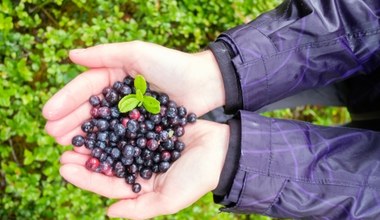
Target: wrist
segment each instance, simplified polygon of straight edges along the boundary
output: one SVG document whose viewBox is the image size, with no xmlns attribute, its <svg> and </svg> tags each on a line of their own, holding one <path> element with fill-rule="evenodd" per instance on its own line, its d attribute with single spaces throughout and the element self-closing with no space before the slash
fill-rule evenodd
<svg viewBox="0 0 380 220">
<path fill-rule="evenodd" d="M 214 109 L 225 105 L 225 91 L 223 79 L 220 68 L 214 55 L 210 50 L 207 50 L 202 52 L 195 54 L 195 60 L 194 64 L 197 68 L 194 73 L 197 73 L 200 80 L 198 82 L 204 84 L 199 88 L 202 88 L 206 104 L 208 108 L 206 112 L 210 111 Z"/>
</svg>

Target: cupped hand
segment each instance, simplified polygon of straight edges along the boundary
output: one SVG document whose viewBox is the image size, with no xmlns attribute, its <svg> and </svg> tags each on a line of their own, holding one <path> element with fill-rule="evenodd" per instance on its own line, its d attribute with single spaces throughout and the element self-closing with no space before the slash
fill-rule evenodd
<svg viewBox="0 0 380 220">
<path fill-rule="evenodd" d="M 142 186 L 142 190 L 137 194 L 132 192 L 131 187 L 121 178 L 107 176 L 87 170 L 84 165 L 90 155 L 69 151 L 64 153 L 61 158 L 61 162 L 62 166 L 60 170 L 61 175 L 68 181 L 80 188 L 91 191 L 106 197 L 120 200 L 109 207 L 107 214 L 111 217 L 121 217 L 135 219 L 144 219 L 162 215 L 175 213 L 189 206 L 205 194 L 213 189 L 217 186 L 226 155 L 229 138 L 229 128 L 226 124 L 221 124 L 208 121 L 198 120 L 196 123 L 186 126 L 186 133 L 181 139 L 187 145 L 181 157 L 171 165 L 170 169 L 165 173 L 155 175 L 149 180 L 145 180 L 139 177 L 137 180 Z"/>
<path fill-rule="evenodd" d="M 49 134 L 55 137 L 60 144 L 70 144 L 70 139 L 76 134 L 80 133 L 80 124 L 90 117 L 90 106 L 87 101 L 91 95 L 99 95 L 104 87 L 112 85 L 116 80 L 121 80 L 128 75 L 135 76 L 141 73 L 149 83 L 152 90 L 167 93 L 171 99 L 186 107 L 189 112 L 193 112 L 200 116 L 209 111 L 224 105 L 225 99 L 224 85 L 219 68 L 211 51 L 205 51 L 193 54 L 186 53 L 164 47 L 154 44 L 137 41 L 133 42 L 106 44 L 84 49 L 78 49 L 70 51 L 70 59 L 75 63 L 89 68 L 90 69 L 80 74 L 54 95 L 45 105 L 43 109 L 43 115 L 47 120 L 46 129 Z"/>
</svg>

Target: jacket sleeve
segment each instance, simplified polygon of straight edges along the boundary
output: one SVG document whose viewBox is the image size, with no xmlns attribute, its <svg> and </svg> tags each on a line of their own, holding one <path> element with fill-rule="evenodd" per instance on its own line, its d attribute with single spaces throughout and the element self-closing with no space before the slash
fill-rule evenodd
<svg viewBox="0 0 380 220">
<path fill-rule="evenodd" d="M 254 111 L 264 106 L 307 89 L 322 87 L 358 74 L 368 74 L 380 66 L 380 1 L 374 0 L 355 0 L 333 1 L 311 0 L 287 0 L 275 9 L 263 14 L 250 23 L 236 27 L 221 34 L 209 47 L 217 58 L 224 79 L 226 94 L 226 102 L 225 109 L 226 113 L 234 113 L 240 109 Z"/>
<path fill-rule="evenodd" d="M 240 143 L 241 149 L 236 172 L 232 179 L 231 185 L 226 195 L 220 197 L 218 202 L 226 206 L 221 211 L 241 213 L 258 213 L 275 217 L 288 218 L 327 219 L 380 219 L 380 213 L 380 143 L 380 132 L 342 127 L 326 127 L 313 125 L 309 123 L 298 121 L 275 119 L 263 117 L 251 112 L 241 111 L 240 118 L 236 119 L 241 125 L 241 135 L 233 136 L 240 139 L 231 140 Z M 226 167 L 232 164 L 225 164 Z"/>
</svg>

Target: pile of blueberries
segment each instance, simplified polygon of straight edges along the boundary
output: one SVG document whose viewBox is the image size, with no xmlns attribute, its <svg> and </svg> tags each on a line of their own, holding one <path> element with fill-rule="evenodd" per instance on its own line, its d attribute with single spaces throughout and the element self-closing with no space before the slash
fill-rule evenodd
<svg viewBox="0 0 380 220">
<path fill-rule="evenodd" d="M 188 114 L 185 107 L 179 106 L 164 93 L 160 93 L 150 90 L 149 85 L 145 94 L 156 98 L 160 103 L 160 113 L 156 114 L 152 114 L 146 110 L 143 106 L 138 107 L 126 113 L 121 113 L 118 108 L 118 104 L 121 98 L 130 94 L 135 93 L 134 79 L 128 75 L 124 80 L 115 82 L 112 86 L 104 88 L 102 92 L 102 97 L 93 95 L 88 99 L 93 108 L 90 110 L 91 118 L 83 123 L 80 127 L 86 135 L 76 135 L 72 140 L 72 144 L 76 147 L 84 146 L 91 151 L 91 156 L 87 161 L 85 166 L 89 170 L 111 176 L 116 176 L 125 179 L 126 183 L 132 185 L 132 191 L 136 193 L 141 192 L 141 184 L 135 182 L 138 176 L 144 179 L 150 179 L 154 173 L 164 173 L 170 168 L 171 164 L 180 157 L 186 145 L 178 138 L 184 135 L 185 130 L 184 128 L 187 123 L 194 123 L 198 117 L 193 113 Z"/>
</svg>

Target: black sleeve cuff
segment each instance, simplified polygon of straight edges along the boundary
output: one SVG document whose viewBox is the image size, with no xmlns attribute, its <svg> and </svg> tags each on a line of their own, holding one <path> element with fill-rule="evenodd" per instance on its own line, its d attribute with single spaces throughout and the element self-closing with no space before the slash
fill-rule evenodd
<svg viewBox="0 0 380 220">
<path fill-rule="evenodd" d="M 230 133 L 229 144 L 227 153 L 225 161 L 220 177 L 219 182 L 217 186 L 213 191 L 213 197 L 215 203 L 221 203 L 224 197 L 230 190 L 232 186 L 235 174 L 236 174 L 239 164 L 240 156 L 241 144 L 241 124 L 240 119 L 231 119 L 227 121 L 230 128 Z M 228 204 L 221 204 L 224 205 L 230 205 Z"/>
<path fill-rule="evenodd" d="M 225 91 L 226 103 L 224 107 L 225 114 L 235 114 L 238 110 L 242 109 L 243 103 L 240 82 L 232 62 L 231 60 L 234 56 L 231 48 L 222 41 L 218 41 L 210 44 L 208 47 L 213 53 L 217 61 L 223 77 Z"/>
</svg>

